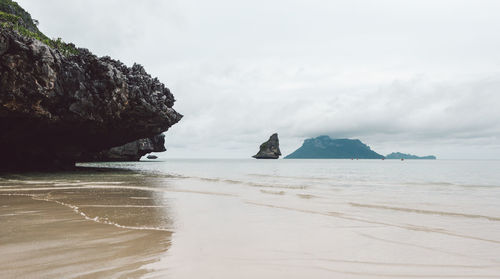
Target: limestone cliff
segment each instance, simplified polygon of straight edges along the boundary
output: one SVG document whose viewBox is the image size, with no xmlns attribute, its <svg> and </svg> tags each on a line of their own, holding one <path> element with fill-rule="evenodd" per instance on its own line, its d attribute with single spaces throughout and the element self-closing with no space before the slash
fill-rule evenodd
<svg viewBox="0 0 500 279">
<path fill-rule="evenodd" d="M 86 49 L 79 49 L 75 52 L 64 52 L 37 39 L 26 35 L 11 26 L 0 24 L 0 145 L 4 148 L 0 160 L 0 169 L 20 169 L 56 166 L 71 166 L 85 152 L 96 152 L 140 139 L 153 137 L 167 130 L 181 119 L 182 115 L 178 113 L 172 108 L 175 100 L 169 89 L 156 78 L 151 77 L 138 63 L 130 67 L 108 57 L 99 58 Z"/>
</svg>

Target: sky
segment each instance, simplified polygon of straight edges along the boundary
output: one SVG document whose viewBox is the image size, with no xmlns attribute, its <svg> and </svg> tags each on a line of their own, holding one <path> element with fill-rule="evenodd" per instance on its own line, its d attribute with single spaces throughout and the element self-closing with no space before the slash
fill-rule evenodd
<svg viewBox="0 0 500 279">
<path fill-rule="evenodd" d="M 257 153 L 259 145 L 275 132 L 279 133 L 281 150 L 285 156 L 300 147 L 304 139 L 326 134 L 334 138 L 358 138 L 382 155 L 397 151 L 421 155 L 433 154 L 442 159 L 496 159 L 500 157 L 500 18 L 500 1 L 492 0 L 265 0 L 242 1 L 226 0 L 133 1 L 125 0 L 16 0 L 40 22 L 39 28 L 47 35 L 87 48 L 99 56 L 108 55 L 130 66 L 135 62 L 144 65 L 147 71 L 167 85 L 177 100 L 173 107 L 185 117 L 166 133 L 167 158 L 247 158 Z"/>
</svg>

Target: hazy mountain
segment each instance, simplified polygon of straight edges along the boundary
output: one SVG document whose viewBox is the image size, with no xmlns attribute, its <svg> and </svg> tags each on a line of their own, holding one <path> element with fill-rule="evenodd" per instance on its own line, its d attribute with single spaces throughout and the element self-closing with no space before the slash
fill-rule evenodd
<svg viewBox="0 0 500 279">
<path fill-rule="evenodd" d="M 381 159 L 385 157 L 369 149 L 371 148 L 357 139 L 333 139 L 328 136 L 320 136 L 315 138 L 306 139 L 301 147 L 289 155 L 284 158 L 287 159 L 352 159 L 350 158 L 359 159 Z"/>
<path fill-rule="evenodd" d="M 424 156 L 420 157 L 415 155 L 402 153 L 398 152 L 394 152 L 386 156 L 386 159 L 420 159 L 435 160 L 436 158 L 437 157 L 432 155 L 426 156 Z"/>
</svg>

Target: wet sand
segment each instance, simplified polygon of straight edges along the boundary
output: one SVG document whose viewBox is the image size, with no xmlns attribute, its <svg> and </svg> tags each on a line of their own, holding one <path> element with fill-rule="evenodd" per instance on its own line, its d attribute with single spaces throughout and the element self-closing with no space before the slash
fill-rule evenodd
<svg viewBox="0 0 500 279">
<path fill-rule="evenodd" d="M 113 186 L 120 185 L 132 187 L 141 181 L 132 175 L 107 171 L 96 173 L 84 171 L 73 173 L 46 176 L 41 174 L 19 181 L 16 177 L 0 181 L 0 278 L 140 278 L 150 271 L 143 266 L 156 262 L 171 245 L 171 231 L 167 228 L 170 221 L 166 212 L 167 207 L 157 200 L 150 191 L 136 190 L 124 188 L 84 188 L 95 186 Z"/>
</svg>

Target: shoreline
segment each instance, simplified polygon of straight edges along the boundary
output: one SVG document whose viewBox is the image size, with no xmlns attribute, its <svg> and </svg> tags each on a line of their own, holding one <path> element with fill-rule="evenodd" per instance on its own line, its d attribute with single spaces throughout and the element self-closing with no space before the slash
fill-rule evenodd
<svg viewBox="0 0 500 279">
<path fill-rule="evenodd" d="M 0 206 L 0 277 L 5 278 L 122 278 L 139 278 L 150 272 L 145 266 L 157 262 L 170 247 L 172 232 L 161 219 L 166 206 L 156 203 L 153 193 L 146 191 L 115 188 L 111 189 L 87 189 L 81 185 L 93 183 L 111 185 L 113 181 L 100 182 L 75 180 L 69 182 L 55 181 L 26 181 L 18 184 L 1 181 Z M 58 187 L 57 184 L 73 184 L 69 187 Z M 35 189 L 24 191 L 19 191 L 26 186 Z M 116 181 L 120 186 L 127 181 Z"/>
<path fill-rule="evenodd" d="M 497 162 L 476 163 L 444 161 L 434 163 L 390 164 L 372 161 L 357 164 L 350 161 L 306 161 L 260 163 L 253 160 L 181 160 L 165 162 L 91 164 L 74 172 L 8 174 L 0 177 L 0 277 L 13 278 L 276 278 L 342 278 L 421 277 L 494 278 L 500 271 L 498 246 L 500 242 L 497 232 L 500 227 L 499 196 Z"/>
</svg>

